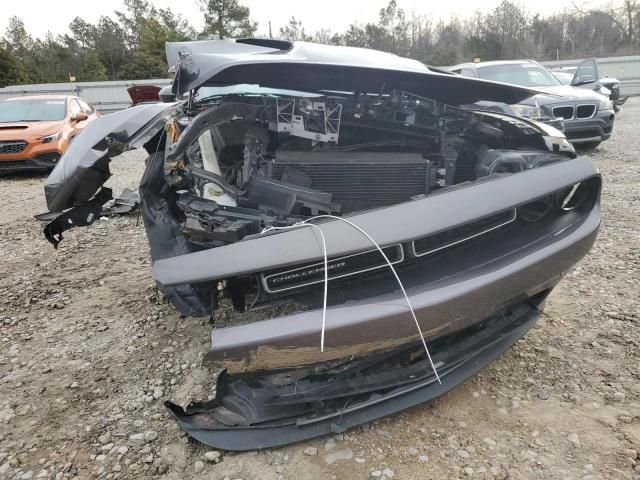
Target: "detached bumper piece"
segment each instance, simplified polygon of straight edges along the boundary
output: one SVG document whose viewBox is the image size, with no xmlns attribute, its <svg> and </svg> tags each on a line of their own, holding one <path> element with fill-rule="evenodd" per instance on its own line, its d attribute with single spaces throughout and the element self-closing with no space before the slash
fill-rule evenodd
<svg viewBox="0 0 640 480">
<path fill-rule="evenodd" d="M 102 213 L 103 205 L 112 199 L 112 190 L 106 187 L 102 187 L 92 199 L 76 207 L 70 209 L 64 212 L 50 212 L 41 215 L 37 215 L 35 219 L 48 222 L 44 228 L 44 234 L 47 239 L 56 249 L 63 238 L 62 232 L 78 226 L 87 226 L 92 224 Z"/>
<path fill-rule="evenodd" d="M 38 221 L 45 222 L 44 231 L 45 237 L 56 249 L 64 237 L 62 233 L 75 227 L 92 225 L 100 216 L 106 215 L 111 217 L 128 214 L 138 209 L 140 204 L 139 194 L 133 190 L 125 189 L 122 194 L 114 199 L 112 195 L 112 190 L 103 186 L 92 199 L 77 206 L 62 212 L 48 212 L 34 216 Z M 104 207 L 109 200 L 114 200 L 110 206 Z"/>
<path fill-rule="evenodd" d="M 113 204 L 104 210 L 103 213 L 110 216 L 124 215 L 136 211 L 140 205 L 140 197 L 139 192 L 126 188 L 118 197 L 114 198 Z"/>
<path fill-rule="evenodd" d="M 442 381 L 438 383 L 426 360 L 421 344 L 415 343 L 393 351 L 315 367 L 262 375 L 230 376 L 223 372 L 218 379 L 215 399 L 208 402 L 191 403 L 186 409 L 167 401 L 166 406 L 181 428 L 195 439 L 213 447 L 230 450 L 249 450 L 274 447 L 331 433 L 340 433 L 352 427 L 387 416 L 438 397 L 456 386 L 494 360 L 521 338 L 535 323 L 544 294 L 508 309 L 467 329 L 432 342 L 432 355 Z"/>
</svg>

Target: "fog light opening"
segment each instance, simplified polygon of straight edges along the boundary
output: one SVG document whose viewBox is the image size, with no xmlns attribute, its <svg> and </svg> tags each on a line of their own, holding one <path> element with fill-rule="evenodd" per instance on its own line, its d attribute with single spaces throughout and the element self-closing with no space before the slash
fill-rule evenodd
<svg viewBox="0 0 640 480">
<path fill-rule="evenodd" d="M 553 201 L 552 197 L 545 197 L 524 205 L 518 208 L 518 214 L 521 219 L 528 222 L 535 222 L 540 220 L 550 212 L 553 206 Z"/>
<path fill-rule="evenodd" d="M 572 211 L 580 207 L 588 197 L 589 191 L 588 185 L 585 183 L 578 183 L 554 195 L 554 202 L 558 208 L 565 212 Z"/>
</svg>

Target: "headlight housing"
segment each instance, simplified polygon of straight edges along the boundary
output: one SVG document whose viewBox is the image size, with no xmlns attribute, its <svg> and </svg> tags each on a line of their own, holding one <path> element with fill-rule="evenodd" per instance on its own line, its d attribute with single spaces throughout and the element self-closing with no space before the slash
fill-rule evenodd
<svg viewBox="0 0 640 480">
<path fill-rule="evenodd" d="M 62 131 L 60 131 L 55 133 L 40 137 L 39 139 L 44 143 L 51 143 L 57 141 L 62 138 Z"/>
<path fill-rule="evenodd" d="M 612 110 L 612 103 L 610 99 L 610 98 L 603 96 L 599 101 L 598 110 Z"/>
<path fill-rule="evenodd" d="M 542 112 L 540 108 L 536 106 L 525 105 L 517 104 L 509 105 L 509 106 L 515 115 L 531 119 L 540 119 L 542 116 Z"/>
<path fill-rule="evenodd" d="M 564 152 L 575 153 L 575 150 L 573 146 L 567 139 L 564 133 L 549 124 L 537 121 L 533 121 L 543 133 L 543 138 L 549 151 L 554 152 Z"/>
</svg>

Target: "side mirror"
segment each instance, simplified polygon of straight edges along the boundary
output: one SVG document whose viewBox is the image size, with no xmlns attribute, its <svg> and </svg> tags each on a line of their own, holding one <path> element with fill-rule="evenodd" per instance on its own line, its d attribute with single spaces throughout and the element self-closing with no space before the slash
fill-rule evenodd
<svg viewBox="0 0 640 480">
<path fill-rule="evenodd" d="M 87 114 L 83 112 L 78 112 L 73 118 L 74 121 L 78 122 L 83 121 L 88 119 L 88 115 Z"/>
<path fill-rule="evenodd" d="M 573 85 L 576 86 L 582 85 L 595 82 L 596 80 L 595 76 L 591 75 L 584 75 L 577 78 Z"/>
</svg>

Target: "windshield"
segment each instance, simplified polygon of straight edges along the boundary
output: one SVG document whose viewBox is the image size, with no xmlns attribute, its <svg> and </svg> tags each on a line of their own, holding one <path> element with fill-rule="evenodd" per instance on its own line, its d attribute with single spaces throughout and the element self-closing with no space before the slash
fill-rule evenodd
<svg viewBox="0 0 640 480">
<path fill-rule="evenodd" d="M 0 102 L 0 122 L 4 123 L 8 122 L 31 121 L 55 121 L 64 119 L 66 107 L 65 100 L 18 100 L 16 101 L 10 101 Z"/>
<path fill-rule="evenodd" d="M 518 85 L 524 87 L 534 87 L 556 86 L 561 84 L 546 68 L 534 63 L 525 63 L 508 64 L 478 67 L 478 74 L 480 78 L 488 80 Z"/>
<path fill-rule="evenodd" d="M 560 72 L 554 71 L 553 74 L 562 84 L 567 85 L 571 85 L 572 80 L 574 75 L 572 73 Z"/>
</svg>

